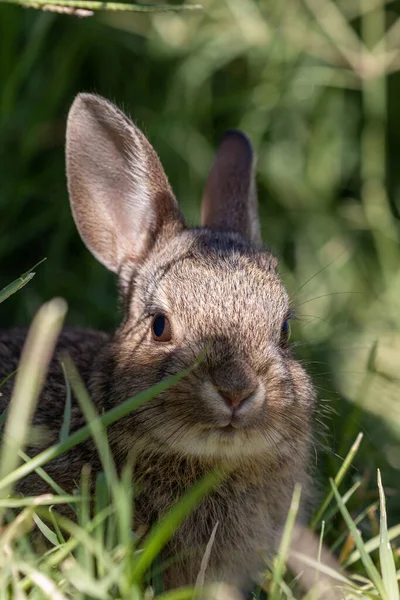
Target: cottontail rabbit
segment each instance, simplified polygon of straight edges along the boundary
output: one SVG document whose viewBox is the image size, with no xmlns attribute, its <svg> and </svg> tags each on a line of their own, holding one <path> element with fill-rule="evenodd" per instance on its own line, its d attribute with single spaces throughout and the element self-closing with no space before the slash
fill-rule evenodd
<svg viewBox="0 0 400 600">
<path fill-rule="evenodd" d="M 80 94 L 69 112 L 67 131 L 67 175 L 72 214 L 84 242 L 96 258 L 118 276 L 124 311 L 122 323 L 113 336 L 82 330 L 65 330 L 60 339 L 57 353 L 66 348 L 77 365 L 99 410 L 105 411 L 172 374 L 184 370 L 204 351 L 200 365 L 181 381 L 110 428 L 109 437 L 116 462 L 121 466 L 132 451 L 135 457 L 135 476 L 142 480 L 134 514 L 142 522 L 151 524 L 207 470 L 219 465 L 229 465 L 230 475 L 189 517 L 165 550 L 166 556 L 185 556 L 164 573 L 167 587 L 194 583 L 212 530 L 218 524 L 205 577 L 206 581 L 223 580 L 245 589 L 266 565 L 260 555 L 270 556 L 286 518 L 295 482 L 301 482 L 305 498 L 310 485 L 307 469 L 315 393 L 309 378 L 288 345 L 288 322 L 291 312 L 288 295 L 277 273 L 275 257 L 261 245 L 251 146 L 244 133 L 229 131 L 222 140 L 205 187 L 201 228 L 188 229 L 155 151 L 140 130 L 114 105 L 96 95 Z M 65 396 L 64 379 L 56 354 L 34 420 L 48 428 L 51 441 L 57 439 L 63 416 Z M 45 470 L 66 489 L 74 489 L 84 463 L 100 468 L 92 442 L 87 442 L 49 464 Z M 16 330 L 0 334 L 0 380 L 16 368 L 25 333 Z M 41 480 L 30 476 L 22 489 L 31 494 L 45 491 Z M 77 405 L 73 404 L 72 430 L 82 425 L 84 420 Z M 4 386 L 0 409 L 4 408 L 10 393 L 11 384 Z"/>
</svg>

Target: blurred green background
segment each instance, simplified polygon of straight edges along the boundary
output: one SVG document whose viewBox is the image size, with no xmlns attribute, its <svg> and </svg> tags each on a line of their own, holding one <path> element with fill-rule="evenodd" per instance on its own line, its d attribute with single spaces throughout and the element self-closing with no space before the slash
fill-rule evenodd
<svg viewBox="0 0 400 600">
<path fill-rule="evenodd" d="M 392 523 L 400 518 L 400 334 L 399 210 L 400 200 L 400 111 L 400 3 L 373 0 L 204 0 L 202 11 L 145 15 L 104 13 L 85 19 L 0 4 L 0 288 L 46 256 L 33 281 L 0 307 L 0 326 L 28 324 L 41 303 L 56 295 L 68 299 L 70 323 L 111 330 L 119 319 L 114 278 L 92 258 L 81 242 L 70 215 L 64 170 L 64 136 L 67 111 L 77 91 L 94 91 L 120 104 L 146 133 L 159 154 L 189 223 L 198 224 L 202 188 L 219 138 L 226 128 L 241 127 L 252 139 L 258 155 L 258 187 L 264 241 L 280 256 L 280 269 L 300 318 L 292 326 L 297 355 L 306 363 L 318 386 L 321 405 L 317 420 L 327 427 L 318 437 L 320 488 L 328 487 L 328 475 L 335 475 L 358 431 L 364 431 L 364 440 L 345 487 L 360 478 L 364 481 L 349 505 L 355 510 L 376 498 L 376 467 L 381 467 Z"/>
</svg>

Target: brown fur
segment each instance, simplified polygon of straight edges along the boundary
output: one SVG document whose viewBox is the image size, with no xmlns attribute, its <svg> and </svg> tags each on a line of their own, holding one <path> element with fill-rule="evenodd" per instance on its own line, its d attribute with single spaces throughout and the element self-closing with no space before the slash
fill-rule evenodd
<svg viewBox="0 0 400 600">
<path fill-rule="evenodd" d="M 288 296 L 275 269 L 276 259 L 260 245 L 251 145 L 242 134 L 233 132 L 223 141 L 206 187 L 204 216 L 206 228 L 187 230 L 157 156 L 141 132 L 114 106 L 97 96 L 79 95 L 70 112 L 67 136 L 68 182 L 73 213 L 79 230 L 90 250 L 108 268 L 119 274 L 124 308 L 123 322 L 113 336 L 77 330 L 63 332 L 34 421 L 49 428 L 51 441 L 57 439 L 62 421 L 65 397 L 64 379 L 58 362 L 60 350 L 67 349 L 80 370 L 99 411 L 107 410 L 164 378 L 187 367 L 206 349 L 204 362 L 186 378 L 109 429 L 109 439 L 119 468 L 133 452 L 135 459 L 135 475 L 141 482 L 135 510 L 138 522 L 152 524 L 203 474 L 215 466 L 230 466 L 230 475 L 190 516 L 167 547 L 164 555 L 179 557 L 164 577 L 168 588 L 195 582 L 205 548 L 217 521 L 218 525 L 205 580 L 223 580 L 243 588 L 256 579 L 264 565 L 261 555 L 271 556 L 286 518 L 295 482 L 302 483 L 305 507 L 311 486 L 307 467 L 312 434 L 311 425 L 315 394 L 309 378 L 282 338 L 282 326 L 290 312 Z M 50 464 L 46 469 L 67 491 L 73 488 L 84 463 L 101 468 L 90 440 Z M 16 368 L 24 334 L 16 330 L 0 334 L 0 380 Z M 168 315 L 173 333 L 171 343 L 156 342 L 151 335 L 152 315 L 162 312 Z M 232 413 L 221 393 L 239 393 L 254 390 L 234 416 L 235 431 L 222 429 L 231 422 Z M 43 482 L 31 476 L 22 488 L 25 493 L 43 492 Z M 72 430 L 82 425 L 84 417 L 74 402 Z M 13 384 L 4 386 L 0 406 L 4 408 Z"/>
</svg>

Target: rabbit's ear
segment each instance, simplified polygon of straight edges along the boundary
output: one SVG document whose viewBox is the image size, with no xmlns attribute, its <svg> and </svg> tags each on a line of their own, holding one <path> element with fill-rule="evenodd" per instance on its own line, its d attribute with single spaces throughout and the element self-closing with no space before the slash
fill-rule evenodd
<svg viewBox="0 0 400 600">
<path fill-rule="evenodd" d="M 123 264 L 128 261 L 135 263 L 146 255 L 158 235 L 173 235 L 184 227 L 183 219 L 179 211 L 177 203 L 157 155 L 141 131 L 113 104 L 98 96 L 89 94 L 80 94 L 76 98 L 70 110 L 68 119 L 66 148 L 68 188 L 73 215 L 82 239 L 97 259 L 113 272 L 118 272 Z"/>
<path fill-rule="evenodd" d="M 244 133 L 233 130 L 226 133 L 219 147 L 204 190 L 202 205 L 202 225 L 218 231 L 232 231 L 238 233 L 251 242 L 257 244 L 261 243 L 258 209 L 254 173 L 254 154 L 250 141 Z"/>
</svg>

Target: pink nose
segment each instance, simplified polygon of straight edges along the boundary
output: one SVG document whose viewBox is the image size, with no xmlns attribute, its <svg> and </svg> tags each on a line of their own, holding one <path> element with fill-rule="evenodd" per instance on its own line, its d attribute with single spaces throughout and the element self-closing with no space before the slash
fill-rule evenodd
<svg viewBox="0 0 400 600">
<path fill-rule="evenodd" d="M 222 396 L 229 408 L 235 410 L 245 403 L 252 395 L 255 388 L 245 388 L 241 389 L 235 388 L 218 388 L 218 393 Z"/>
</svg>

